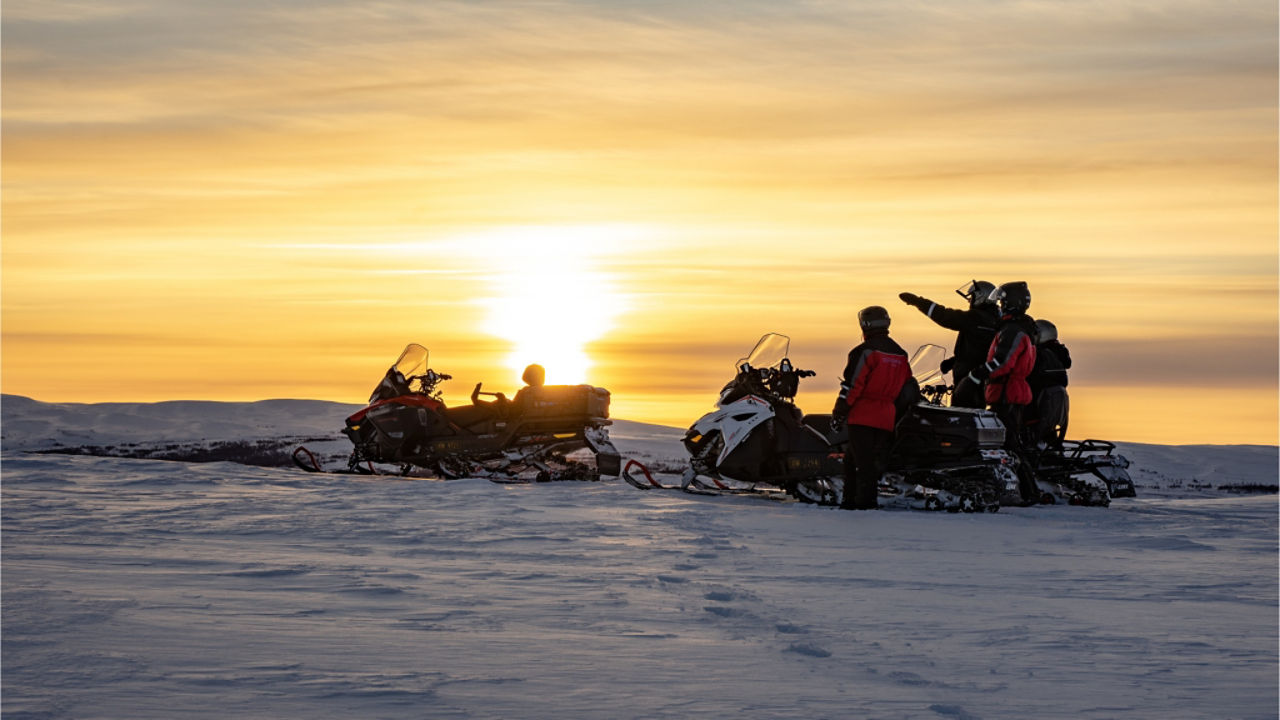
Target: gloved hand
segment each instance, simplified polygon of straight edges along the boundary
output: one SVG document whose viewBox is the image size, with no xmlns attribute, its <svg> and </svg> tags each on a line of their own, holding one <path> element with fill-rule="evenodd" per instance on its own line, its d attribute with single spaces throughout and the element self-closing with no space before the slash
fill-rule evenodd
<svg viewBox="0 0 1280 720">
<path fill-rule="evenodd" d="M 906 292 L 899 293 L 899 298 L 906 304 L 918 306 L 921 302 L 921 298 L 914 294 Z"/>
<path fill-rule="evenodd" d="M 953 356 L 945 359 L 941 362 L 939 368 L 942 373 L 946 373 L 950 372 L 953 368 L 955 363 L 955 357 Z"/>
<path fill-rule="evenodd" d="M 841 432 L 845 425 L 845 418 L 839 414 L 833 414 L 830 423 L 830 425 L 832 432 L 837 434 Z"/>
</svg>

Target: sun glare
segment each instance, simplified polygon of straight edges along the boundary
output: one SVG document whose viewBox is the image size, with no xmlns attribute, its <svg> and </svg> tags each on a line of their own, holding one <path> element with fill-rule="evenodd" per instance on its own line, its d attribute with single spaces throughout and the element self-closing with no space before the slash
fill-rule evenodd
<svg viewBox="0 0 1280 720">
<path fill-rule="evenodd" d="M 624 310 L 624 297 L 617 289 L 619 279 L 601 266 L 603 257 L 620 252 L 625 242 L 636 237 L 641 231 L 633 226 L 524 226 L 499 229 L 467 238 L 466 251 L 479 254 L 493 271 L 491 295 L 479 301 L 488 309 L 484 331 L 512 343 L 507 362 L 518 378 L 528 364 L 537 363 L 545 367 L 548 384 L 573 384 L 587 382 L 592 363 L 586 346 L 611 330 L 618 315 Z"/>
</svg>

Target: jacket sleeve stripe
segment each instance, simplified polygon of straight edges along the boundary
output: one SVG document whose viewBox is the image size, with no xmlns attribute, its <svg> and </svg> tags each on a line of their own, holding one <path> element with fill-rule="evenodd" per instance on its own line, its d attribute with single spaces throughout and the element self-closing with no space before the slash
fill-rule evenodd
<svg viewBox="0 0 1280 720">
<path fill-rule="evenodd" d="M 995 375 L 997 371 L 1009 364 L 1019 353 L 1017 352 L 1024 346 L 1024 340 L 1029 343 L 1029 336 L 1023 331 L 1019 329 L 1017 332 L 1008 334 L 1004 339 L 1009 339 L 1008 346 L 1003 342 L 997 348 L 996 354 L 987 362 L 986 366 L 991 376 Z"/>
</svg>

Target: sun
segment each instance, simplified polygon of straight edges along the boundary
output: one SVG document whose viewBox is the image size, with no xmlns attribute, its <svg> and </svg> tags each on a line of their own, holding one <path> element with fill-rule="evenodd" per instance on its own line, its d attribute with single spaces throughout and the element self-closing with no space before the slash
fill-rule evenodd
<svg viewBox="0 0 1280 720">
<path fill-rule="evenodd" d="M 510 342 L 513 347 L 506 361 L 517 377 L 528 364 L 537 363 L 545 367 L 548 384 L 574 384 L 587 382 L 593 362 L 586 349 L 589 343 L 609 332 L 624 309 L 623 294 L 618 291 L 618 279 L 603 267 L 603 257 L 621 250 L 624 242 L 635 237 L 639 229 L 629 226 L 520 226 L 494 230 L 473 238 L 468 248 L 484 254 L 489 265 L 495 268 L 490 296 L 480 301 L 487 309 L 484 331 Z"/>
</svg>

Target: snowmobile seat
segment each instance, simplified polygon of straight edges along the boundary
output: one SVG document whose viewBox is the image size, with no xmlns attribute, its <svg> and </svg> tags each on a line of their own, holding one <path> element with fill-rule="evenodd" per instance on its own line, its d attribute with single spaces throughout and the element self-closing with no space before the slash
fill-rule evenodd
<svg viewBox="0 0 1280 720">
<path fill-rule="evenodd" d="M 847 430 L 843 425 L 838 432 L 832 430 L 831 423 L 831 414 L 807 414 L 803 416 L 802 423 L 826 441 L 830 445 L 842 445 L 848 441 Z"/>
<path fill-rule="evenodd" d="M 446 409 L 446 414 L 449 420 L 458 426 L 464 428 L 473 428 L 478 425 L 500 419 L 504 416 L 505 403 L 497 402 L 493 403 L 480 402 L 470 405 L 453 407 Z"/>
</svg>

